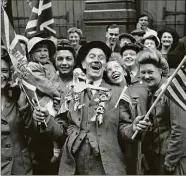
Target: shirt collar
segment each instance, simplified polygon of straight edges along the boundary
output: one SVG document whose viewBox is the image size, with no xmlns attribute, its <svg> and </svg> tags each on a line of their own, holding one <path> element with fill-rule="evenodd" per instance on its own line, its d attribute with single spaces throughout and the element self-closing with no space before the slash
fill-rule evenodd
<svg viewBox="0 0 186 176">
<path fill-rule="evenodd" d="M 97 86 L 98 87 L 101 85 L 102 79 L 98 79 L 100 80 L 93 81 L 93 85 Z M 86 83 L 88 83 L 92 81 L 87 79 Z"/>
</svg>

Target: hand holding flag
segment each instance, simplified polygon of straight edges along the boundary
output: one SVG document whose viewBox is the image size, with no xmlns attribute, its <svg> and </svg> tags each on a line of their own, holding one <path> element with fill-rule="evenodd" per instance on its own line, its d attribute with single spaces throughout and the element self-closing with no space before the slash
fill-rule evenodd
<svg viewBox="0 0 186 176">
<path fill-rule="evenodd" d="M 174 72 L 169 78 L 167 82 L 162 86 L 160 87 L 161 91 L 160 93 L 145 116 L 144 120 L 147 120 L 150 114 L 157 103 L 161 97 L 164 93 L 173 101 L 179 106 L 186 111 L 186 56 L 185 56 Z M 134 139 L 138 133 L 137 129 L 131 138 Z"/>
</svg>

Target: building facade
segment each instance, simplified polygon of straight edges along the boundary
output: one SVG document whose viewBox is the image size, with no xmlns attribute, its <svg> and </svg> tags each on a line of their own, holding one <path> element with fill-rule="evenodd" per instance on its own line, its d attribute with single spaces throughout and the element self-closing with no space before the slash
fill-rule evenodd
<svg viewBox="0 0 186 176">
<path fill-rule="evenodd" d="M 81 28 L 84 32 L 84 36 L 88 39 L 86 40 L 99 39 L 104 40 L 105 28 L 108 24 L 113 22 L 117 23 L 120 27 L 122 32 L 131 32 L 135 28 L 137 16 L 142 13 L 146 13 L 150 18 L 150 24 L 152 29 L 159 30 L 165 27 L 175 28 L 181 38 L 186 35 L 186 0 L 120 0 L 52 0 L 53 15 L 55 20 L 55 28 L 58 36 L 67 36 L 67 28 L 74 26 Z M 11 0 L 12 6 L 12 13 L 13 17 L 14 27 L 17 33 L 23 34 L 31 12 L 31 8 L 28 4 L 28 0 Z M 32 0 L 33 5 L 37 0 Z"/>
</svg>

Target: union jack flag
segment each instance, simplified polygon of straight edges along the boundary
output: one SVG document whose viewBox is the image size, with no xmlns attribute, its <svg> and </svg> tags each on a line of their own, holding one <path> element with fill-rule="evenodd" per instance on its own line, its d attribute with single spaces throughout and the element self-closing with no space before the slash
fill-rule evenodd
<svg viewBox="0 0 186 176">
<path fill-rule="evenodd" d="M 174 102 L 179 106 L 186 111 L 186 63 L 183 63 L 183 64 L 179 70 L 176 75 L 173 79 L 170 84 L 167 88 L 165 92 L 166 97 L 167 96 Z M 185 57 L 184 60 L 186 57 L 186 55 Z"/>
<path fill-rule="evenodd" d="M 13 65 L 16 70 L 16 71 L 20 71 L 23 75 L 25 73 L 28 62 L 27 61 L 26 55 L 25 55 L 23 50 L 19 42 L 19 39 L 16 34 L 10 22 L 6 12 L 2 6 L 1 13 L 1 38 L 10 57 Z"/>
<path fill-rule="evenodd" d="M 30 16 L 30 18 L 28 22 L 25 31 L 25 36 L 26 34 L 27 38 L 31 38 L 36 35 L 40 32 L 43 31 L 47 31 L 47 33 L 55 38 L 56 38 L 56 32 L 53 28 L 54 22 L 54 20 L 52 12 L 52 5 L 51 0 L 37 0 L 34 7 L 32 8 L 32 12 Z"/>
</svg>

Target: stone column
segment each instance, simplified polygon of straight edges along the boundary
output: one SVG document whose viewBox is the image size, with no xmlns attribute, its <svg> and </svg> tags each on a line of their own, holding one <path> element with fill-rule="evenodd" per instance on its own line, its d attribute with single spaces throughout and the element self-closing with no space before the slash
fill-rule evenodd
<svg viewBox="0 0 186 176">
<path fill-rule="evenodd" d="M 88 41 L 97 40 L 105 41 L 105 34 L 107 25 L 114 23 L 118 25 L 120 28 L 120 33 L 125 32 L 130 32 L 135 28 L 136 22 L 135 0 L 86 0 L 85 3 L 85 10 L 83 14 L 84 21 L 85 27 L 85 35 Z"/>
</svg>

